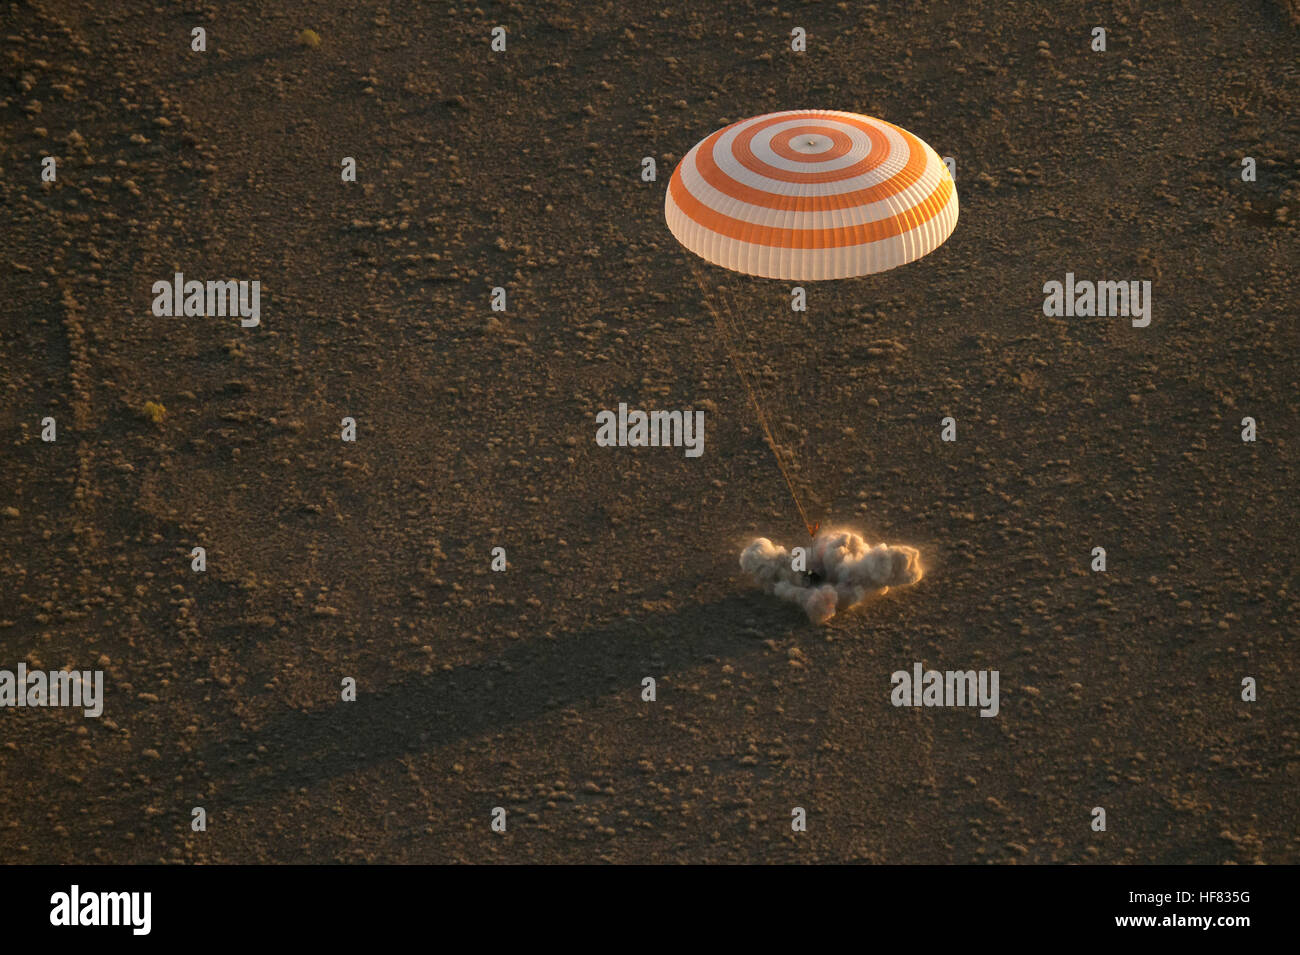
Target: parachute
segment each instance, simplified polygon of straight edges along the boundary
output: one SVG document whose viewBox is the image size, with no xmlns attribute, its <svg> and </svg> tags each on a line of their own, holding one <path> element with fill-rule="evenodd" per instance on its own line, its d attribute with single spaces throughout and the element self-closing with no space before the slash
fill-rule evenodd
<svg viewBox="0 0 1300 955">
<path fill-rule="evenodd" d="M 906 130 L 882 120 L 849 112 L 818 110 L 791 110 L 761 115 L 731 124 L 696 144 L 674 169 L 665 197 L 665 217 L 670 231 L 685 248 L 714 265 L 753 276 L 798 281 L 841 279 L 878 273 L 916 260 L 940 246 L 953 233 L 958 217 L 957 189 L 945 164 L 931 147 Z"/>
<path fill-rule="evenodd" d="M 958 196 L 947 166 L 933 149 L 911 133 L 883 120 L 848 112 L 828 110 L 788 110 L 744 119 L 717 131 L 693 147 L 675 167 L 665 194 L 665 218 L 672 235 L 692 254 L 691 269 L 748 396 L 765 437 L 810 537 L 816 538 L 820 521 L 810 520 L 800 492 L 801 471 L 795 447 L 783 452 L 764 405 L 767 400 L 760 377 L 740 350 L 741 328 L 749 326 L 709 293 L 698 259 L 749 276 L 802 282 L 851 278 L 879 273 L 916 260 L 938 248 L 952 234 L 958 219 Z"/>
</svg>

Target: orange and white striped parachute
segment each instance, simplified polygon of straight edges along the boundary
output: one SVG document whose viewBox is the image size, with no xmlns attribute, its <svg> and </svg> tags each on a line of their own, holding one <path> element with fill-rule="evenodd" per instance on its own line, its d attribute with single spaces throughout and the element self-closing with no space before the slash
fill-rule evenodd
<svg viewBox="0 0 1300 955">
<path fill-rule="evenodd" d="M 918 259 L 941 245 L 954 230 L 958 216 L 957 193 L 946 165 L 931 147 L 905 130 L 876 118 L 840 111 L 794 110 L 767 114 L 733 123 L 697 144 L 674 169 L 665 198 L 665 215 L 670 231 L 684 247 L 712 263 L 750 275 L 800 281 L 844 278 L 877 273 Z"/>
</svg>

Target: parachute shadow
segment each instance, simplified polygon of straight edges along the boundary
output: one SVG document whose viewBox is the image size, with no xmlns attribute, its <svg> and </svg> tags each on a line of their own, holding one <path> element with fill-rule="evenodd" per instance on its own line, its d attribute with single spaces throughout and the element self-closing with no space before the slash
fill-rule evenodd
<svg viewBox="0 0 1300 955">
<path fill-rule="evenodd" d="M 672 613 L 621 619 L 568 636 L 536 637 L 514 645 L 494 659 L 435 673 L 391 688 L 368 692 L 363 686 L 357 700 L 306 713 L 296 711 L 277 717 L 253 735 L 212 745 L 185 762 L 204 761 L 215 776 L 227 765 L 248 766 L 250 754 L 257 754 L 258 769 L 231 782 L 214 784 L 213 802 L 237 804 L 324 782 L 411 752 L 423 752 L 518 725 L 555 710 L 619 694 L 638 705 L 642 678 L 679 672 L 716 658 L 738 659 L 757 653 L 763 644 L 750 632 L 748 620 L 755 612 L 754 594 L 745 594 L 685 607 Z M 806 626 L 802 614 L 779 614 L 771 635 Z"/>
</svg>

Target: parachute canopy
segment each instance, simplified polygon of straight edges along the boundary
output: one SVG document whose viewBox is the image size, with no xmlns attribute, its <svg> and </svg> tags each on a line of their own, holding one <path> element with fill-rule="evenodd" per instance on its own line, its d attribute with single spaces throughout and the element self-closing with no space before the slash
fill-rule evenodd
<svg viewBox="0 0 1300 955">
<path fill-rule="evenodd" d="M 840 111 L 794 110 L 767 114 L 733 123 L 697 144 L 674 169 L 665 198 L 665 215 L 669 229 L 684 247 L 715 265 L 761 277 L 804 281 L 852 277 L 876 273 L 919 259 L 942 244 L 954 230 L 958 216 L 957 193 L 946 165 L 930 146 L 902 128 L 872 117 Z"/>
</svg>

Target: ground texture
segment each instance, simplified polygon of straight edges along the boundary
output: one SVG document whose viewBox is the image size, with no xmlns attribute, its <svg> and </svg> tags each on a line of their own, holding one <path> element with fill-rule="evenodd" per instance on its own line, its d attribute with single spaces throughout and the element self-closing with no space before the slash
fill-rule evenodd
<svg viewBox="0 0 1300 955">
<path fill-rule="evenodd" d="M 55 709 L 0 710 L 0 862 L 1296 862 L 1300 857 L 1297 701 L 1297 232 L 1300 204 L 1297 25 L 1287 3 L 759 3 L 272 4 L 26 0 L 3 4 L 0 194 L 0 667 L 103 668 L 107 699 L 101 720 Z M 919 263 L 871 278 L 809 286 L 809 313 L 791 314 L 788 284 L 739 279 L 691 262 L 662 224 L 663 187 L 676 160 L 727 120 L 803 106 L 860 111 L 905 126 L 957 163 L 962 218 L 949 242 Z M 809 516 L 921 549 L 926 580 L 818 628 L 742 579 L 736 556 L 754 533 L 797 544 L 803 528 L 707 311 L 711 303 L 736 315 Z M 706 453 L 597 448 L 593 414 L 624 401 L 634 408 L 707 408 Z M 263 282 L 262 323 L 153 316 L 151 285 L 175 273 Z M 892 707 L 889 675 L 913 665 L 1001 671 L 1001 713 Z M 1065 277 L 1152 280 L 1153 321 L 1044 317 L 1042 284 Z M 356 444 L 338 440 L 343 416 L 359 422 Z M 507 53 L 488 49 L 494 25 L 508 29 Z M 489 310 L 491 287 L 508 289 L 508 311 Z M 358 182 L 340 182 L 342 157 L 357 158 Z M 58 158 L 57 183 L 39 181 L 45 155 Z M 659 182 L 640 181 L 642 157 L 656 157 Z M 339 702 L 342 678 L 358 680 L 358 702 Z M 488 570 L 494 546 L 507 548 L 509 571 Z M 190 51 L 192 27 L 208 29 L 207 53 Z M 642 677 L 658 679 L 658 702 L 641 702 Z M 1107 52 L 1089 50 L 1092 27 L 1108 29 Z M 495 806 L 509 810 L 506 834 L 488 828 Z M 808 31 L 808 53 L 790 52 L 793 27 Z M 193 546 L 207 548 L 207 573 L 190 571 Z M 938 440 L 946 415 L 958 420 L 958 442 Z M 1108 572 L 1089 570 L 1093 547 L 1107 548 Z M 808 810 L 808 832 L 790 831 L 794 806 Z M 1241 442 L 1242 417 L 1258 421 L 1258 442 Z M 1258 181 L 1241 182 L 1241 157 L 1257 160 Z M 1240 701 L 1242 678 L 1258 681 L 1258 702 Z M 208 832 L 190 831 L 194 806 L 207 809 Z M 39 439 L 44 416 L 57 418 L 58 441 Z M 1092 807 L 1107 809 L 1107 832 L 1090 829 Z"/>
</svg>

